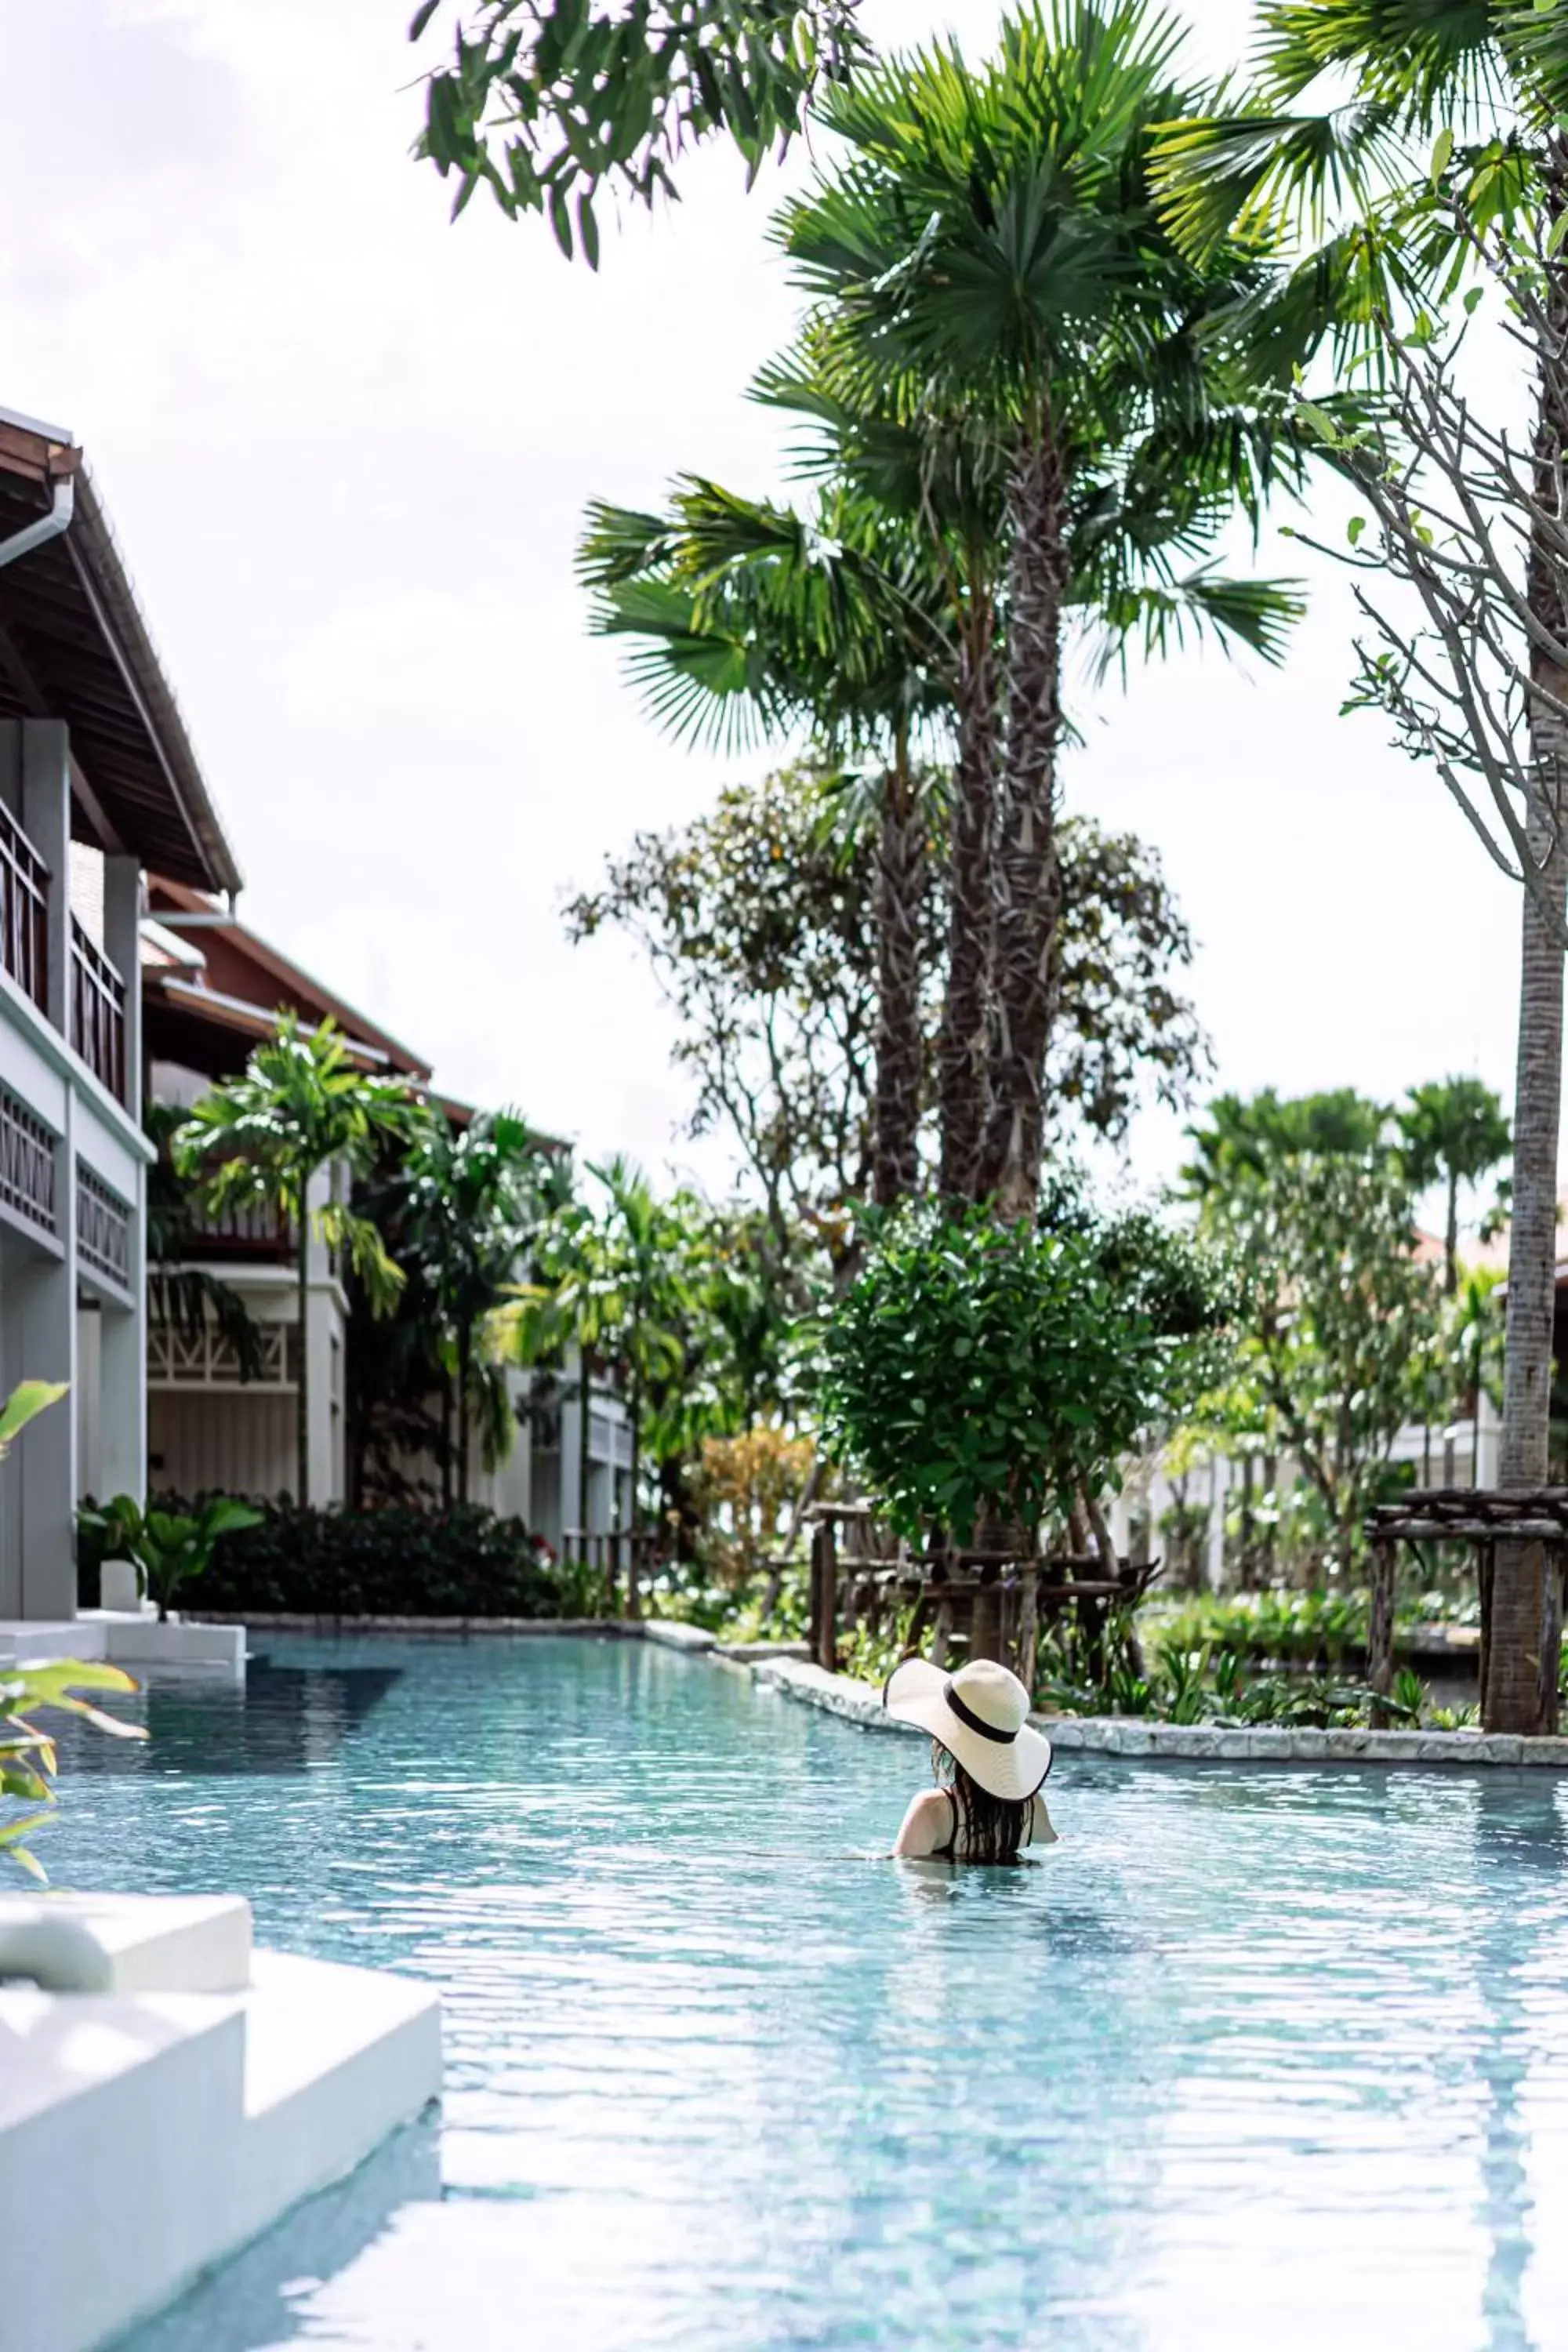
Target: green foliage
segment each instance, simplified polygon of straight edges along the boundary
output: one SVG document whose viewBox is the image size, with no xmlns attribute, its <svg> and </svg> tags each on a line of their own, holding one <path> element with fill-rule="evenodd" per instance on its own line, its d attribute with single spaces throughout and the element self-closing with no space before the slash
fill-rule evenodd
<svg viewBox="0 0 1568 2352">
<path fill-rule="evenodd" d="M 261 1504 L 243 1527 L 235 1522 L 219 1537 L 201 1589 L 204 1612 L 353 1616 L 365 1615 L 556 1617 L 563 1613 L 560 1576 L 546 1545 L 516 1518 L 505 1518 L 473 1504 L 437 1516 L 402 1507 L 363 1513 Z M 205 1503 L 161 1495 L 154 1508 L 180 1518 L 199 1517 Z"/>
<path fill-rule="evenodd" d="M 100 1509 L 89 1504 L 79 1514 L 79 1532 L 93 1539 L 100 1559 L 124 1558 L 136 1564 L 140 1591 L 157 1603 L 160 1620 L 165 1620 L 184 1587 L 208 1570 L 221 1538 L 261 1524 L 260 1511 L 231 1497 L 210 1496 L 190 1514 L 150 1505 L 144 1510 L 132 1496 L 121 1495 Z"/>
<path fill-rule="evenodd" d="M 1450 1297 L 1458 1287 L 1458 1214 L 1461 1188 L 1478 1185 L 1512 1151 L 1512 1131 L 1497 1095 L 1476 1077 L 1454 1076 L 1412 1088 L 1397 1116 L 1406 1171 L 1416 1192 L 1440 1182 L 1446 1193 L 1445 1279 Z"/>
<path fill-rule="evenodd" d="M 74 1715 L 114 1737 L 142 1739 L 145 1729 L 106 1714 L 78 1696 L 84 1689 L 130 1694 L 138 1687 L 127 1674 L 106 1664 L 63 1660 L 34 1665 L 0 1665 L 0 1855 L 39 1882 L 46 1874 L 26 1842 L 50 1820 L 58 1802 L 58 1759 L 54 1742 L 32 1719 L 42 1709 Z M 5 1457 L 30 1423 L 68 1393 L 66 1385 L 26 1379 L 16 1385 L 0 1409 L 0 1460 Z"/>
<path fill-rule="evenodd" d="M 1193 1133 L 1199 1153 L 1186 1173 L 1188 1190 L 1200 1195 L 1200 1229 L 1229 1251 L 1244 1292 L 1235 1378 L 1228 1390 L 1209 1400 L 1206 1415 L 1218 1434 L 1239 1428 L 1295 1458 L 1327 1514 L 1329 1539 L 1342 1571 L 1354 1557 L 1366 1511 L 1380 1496 L 1396 1433 L 1426 1397 L 1439 1353 L 1440 1301 L 1435 1272 L 1417 1256 L 1409 1174 L 1381 1140 L 1357 1150 L 1355 1097 L 1337 1098 L 1348 1115 L 1333 1127 L 1342 1141 L 1327 1145 L 1308 1104 L 1282 1105 L 1268 1094 L 1246 1106 L 1226 1097 L 1219 1115 Z M 1300 1148 L 1301 1131 L 1319 1138 L 1316 1148 Z"/>
<path fill-rule="evenodd" d="M 11 1391 L 0 1412 L 0 1459 L 4 1458 L 25 1428 L 47 1408 L 61 1400 L 68 1392 L 68 1384 L 25 1379 Z"/>
<path fill-rule="evenodd" d="M 172 1139 L 187 1117 L 182 1106 L 149 1101 L 143 1105 L 142 1125 L 157 1153 L 148 1171 L 146 1203 L 149 1313 L 186 1342 L 196 1340 L 209 1323 L 234 1355 L 242 1384 L 259 1377 L 262 1368 L 262 1332 L 239 1292 L 203 1266 L 184 1262 L 200 1253 L 202 1187 L 181 1175 L 173 1161 Z"/>
<path fill-rule="evenodd" d="M 1347 1088 L 1282 1100 L 1271 1087 L 1245 1098 L 1230 1092 L 1213 1098 L 1201 1119 L 1186 1129 L 1194 1155 L 1180 1174 L 1184 1196 L 1198 1202 L 1229 1199 L 1247 1179 L 1264 1181 L 1282 1162 L 1305 1154 L 1371 1159 L 1385 1147 L 1392 1150 L 1391 1114 L 1386 1107 Z"/>
<path fill-rule="evenodd" d="M 25 1808 L 0 1815 L 0 1855 L 39 1882 L 47 1875 L 26 1842 L 50 1820 L 58 1804 L 58 1753 L 53 1740 L 33 1719 L 41 1711 L 65 1712 L 115 1738 L 144 1739 L 144 1727 L 109 1715 L 78 1695 L 83 1690 L 133 1694 L 138 1685 L 122 1670 L 106 1664 L 65 1660 L 33 1665 L 0 1666 L 0 1806 Z"/>
<path fill-rule="evenodd" d="M 311 1211 L 308 1196 L 311 1181 L 321 1168 L 340 1162 L 354 1174 L 368 1174 L 384 1145 L 412 1136 L 423 1114 L 403 1081 L 366 1074 L 356 1066 L 341 1034 L 330 1020 L 308 1030 L 292 1011 L 282 1011 L 273 1037 L 255 1047 L 243 1076 L 222 1083 L 196 1103 L 170 1141 L 178 1173 L 199 1185 L 214 1210 L 247 1206 L 272 1206 L 291 1223 L 302 1244 L 308 1221 L 329 1247 L 345 1251 L 375 1313 L 394 1304 L 404 1279 L 373 1225 L 340 1199 Z"/>
<path fill-rule="evenodd" d="M 297 1242 L 300 1348 L 297 1388 L 296 1476 L 301 1496 L 309 1490 L 308 1351 L 303 1347 L 310 1232 L 346 1256 L 374 1316 L 391 1312 L 405 1283 L 376 1226 L 335 1189 L 328 1202 L 312 1208 L 309 1196 L 313 1181 L 326 1168 L 359 1179 L 372 1175 L 382 1152 L 414 1137 L 426 1114 L 401 1080 L 366 1075 L 353 1061 L 342 1035 L 329 1019 L 311 1030 L 285 1009 L 272 1036 L 253 1050 L 243 1074 L 216 1087 L 198 1102 L 169 1140 L 174 1167 L 217 1213 L 228 1207 L 261 1206 L 274 1209 L 291 1224 Z"/>
<path fill-rule="evenodd" d="M 594 202 L 605 188 L 651 205 L 659 194 L 677 195 L 671 165 L 689 148 L 721 134 L 735 143 L 753 178 L 770 148 L 788 145 L 820 77 L 845 74 L 859 54 L 855 0 L 632 0 L 632 5 L 596 5 L 586 0 L 421 0 L 409 27 L 412 40 L 451 19 L 455 56 L 427 76 L 426 123 L 419 148 L 457 186 L 455 212 L 483 184 L 509 216 L 543 212 L 562 251 L 597 267 L 600 232 Z"/>
<path fill-rule="evenodd" d="M 1259 1671 L 1240 1653 L 1227 1648 L 1191 1647 L 1178 1636 L 1160 1642 L 1146 1670 L 1141 1671 L 1124 1648 L 1108 1652 L 1109 1665 L 1098 1678 L 1084 1678 L 1081 1663 L 1047 1638 L 1042 1643 L 1037 1687 L 1042 1705 L 1063 1713 L 1145 1717 L 1176 1724 L 1211 1724 L 1218 1727 L 1344 1727 L 1366 1723 L 1376 1700 L 1368 1687 L 1335 1674 Z M 1417 1722 L 1425 1692 L 1418 1677 L 1403 1676 L 1392 1697 L 1380 1703 L 1394 1722 Z"/>
<path fill-rule="evenodd" d="M 637 835 L 626 856 L 609 860 L 603 885 L 567 906 L 569 933 L 581 940 L 614 925 L 645 951 L 679 1024 L 675 1057 L 696 1087 L 690 1134 L 727 1133 L 781 1236 L 798 1220 L 818 1220 L 868 1194 L 878 990 L 873 845 L 865 833 L 837 827 L 829 778 L 795 768 L 722 793 L 713 811 L 670 833 Z M 1193 954 L 1191 937 L 1152 849 L 1075 816 L 1059 828 L 1062 906 L 1058 947 L 1058 1010 L 1047 1080 L 1049 1097 L 1096 1132 L 1117 1139 L 1145 1095 L 1182 1108 L 1207 1058 L 1206 1042 L 1176 982 Z M 917 922 L 928 1130 L 942 1013 L 949 906 L 945 863 L 930 858 Z M 928 781 L 933 843 L 946 821 L 946 778 L 934 772 Z"/>
<path fill-rule="evenodd" d="M 945 1528 L 965 1542 L 986 1516 L 1031 1528 L 1112 1482 L 1121 1457 L 1156 1426 L 1180 1414 L 1215 1371 L 1215 1335 L 1227 1299 L 1210 1256 L 1142 1214 L 1108 1221 L 1060 1199 L 1033 1226 L 995 1222 L 980 1210 L 953 1216 L 921 1203 L 889 1223 L 873 1242 L 865 1270 L 827 1317 L 822 1345 L 822 1394 L 828 1444 L 868 1480 L 898 1529 L 915 1539 Z"/>
<path fill-rule="evenodd" d="M 417 1132 L 395 1181 L 404 1270 L 416 1285 L 426 1334 L 441 1376 L 449 1385 L 457 1404 L 456 1454 L 459 1499 L 468 1499 L 470 1414 L 477 1409 L 489 1467 L 509 1452 L 515 1427 L 502 1377 L 481 1345 L 485 1325 L 508 1298 L 534 1234 L 559 1185 L 537 1138 L 516 1112 L 480 1113 L 459 1131 L 437 1110 Z M 444 1484 L 450 1501 L 450 1453 L 443 1461 Z"/>
</svg>

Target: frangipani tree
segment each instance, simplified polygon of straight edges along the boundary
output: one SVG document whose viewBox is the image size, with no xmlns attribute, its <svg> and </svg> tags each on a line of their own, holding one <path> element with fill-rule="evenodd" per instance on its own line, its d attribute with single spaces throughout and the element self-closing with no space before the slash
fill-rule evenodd
<svg viewBox="0 0 1568 2352">
<path fill-rule="evenodd" d="M 310 1425 L 308 1348 L 309 1245 L 312 1234 L 330 1248 L 345 1253 L 374 1315 L 392 1307 L 405 1281 L 374 1225 L 338 1194 L 312 1207 L 310 1190 L 322 1171 L 339 1168 L 350 1178 L 369 1173 L 382 1150 L 414 1135 L 426 1114 L 402 1080 L 367 1074 L 353 1059 L 342 1034 L 330 1020 L 309 1030 L 291 1011 L 282 1011 L 274 1035 L 253 1050 L 243 1074 L 215 1087 L 195 1106 L 171 1143 L 180 1174 L 200 1185 L 214 1212 L 246 1207 L 272 1208 L 289 1225 L 296 1242 L 298 1297 L 297 1479 L 300 1500 L 309 1500 Z"/>
<path fill-rule="evenodd" d="M 1530 1491 L 1548 1476 L 1568 883 L 1568 499 L 1564 492 L 1568 327 L 1568 12 L 1520 0 L 1422 0 L 1418 6 L 1352 0 L 1269 0 L 1260 12 L 1254 91 L 1223 110 L 1194 110 L 1162 131 L 1154 175 L 1171 231 L 1194 258 L 1239 229 L 1296 239 L 1298 287 L 1337 281 L 1352 341 L 1372 362 L 1349 401 L 1335 394 L 1301 410 L 1365 501 L 1353 524 L 1358 602 L 1368 625 L 1352 701 L 1385 711 L 1405 748 L 1429 762 L 1496 859 L 1523 885 L 1505 1381 L 1499 1477 L 1504 1490 Z M 1540 1545 L 1502 1545 L 1498 1553 L 1483 1720 L 1489 1730 L 1541 1733 L 1556 1722 L 1559 1581 Z M 1489 275 L 1533 394 L 1528 423 L 1479 412 L 1460 354 L 1459 291 L 1473 307 Z"/>
</svg>

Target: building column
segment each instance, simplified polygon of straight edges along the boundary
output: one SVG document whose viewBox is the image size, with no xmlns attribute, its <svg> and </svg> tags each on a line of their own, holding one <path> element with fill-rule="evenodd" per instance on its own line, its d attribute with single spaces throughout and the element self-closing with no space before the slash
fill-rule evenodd
<svg viewBox="0 0 1568 2352">
<path fill-rule="evenodd" d="M 559 1486 L 561 1528 L 587 1528 L 588 1496 L 583 1492 L 580 1473 L 582 1458 L 581 1433 L 584 1402 L 581 1392 L 581 1350 L 568 1349 L 562 1380 L 569 1392 L 563 1396 L 561 1410 L 561 1433 Z"/>
<path fill-rule="evenodd" d="M 22 721 L 22 825 L 34 847 L 48 867 L 47 1014 L 59 1034 L 69 1041 L 71 947 L 69 895 L 70 780 L 68 737 L 65 723 L 52 719 L 29 719 Z"/>
<path fill-rule="evenodd" d="M 99 1423 L 100 1463 L 103 1498 L 125 1494 L 141 1502 L 145 1498 L 148 1463 L 146 1352 L 147 1347 L 146 1204 L 148 1172 L 144 1165 L 137 1167 L 136 1199 L 131 1203 L 129 1284 L 132 1305 L 123 1307 L 103 1302 L 99 1318 L 100 1332 L 100 1373 Z"/>
<path fill-rule="evenodd" d="M 116 854 L 104 859 L 104 951 L 124 982 L 124 1031 L 125 1106 L 139 1121 L 145 1090 L 142 1038 L 142 993 L 140 984 L 140 929 L 143 888 L 142 870 L 136 857 Z"/>
<path fill-rule="evenodd" d="M 4 1468 L 8 1503 L 4 1514 L 6 1558 L 3 1584 L 7 1611 L 27 1620 L 71 1620 L 76 1612 L 75 1515 L 79 1491 L 77 1386 L 79 1376 L 74 1155 L 68 1134 L 58 1144 L 58 1180 L 63 1255 L 58 1257 L 18 1240 L 6 1250 L 0 1350 L 6 1394 L 24 1378 L 64 1382 L 71 1391 L 22 1431 Z"/>
<path fill-rule="evenodd" d="M 342 1499 L 342 1483 L 333 1389 L 342 1383 L 344 1328 L 333 1293 L 335 1277 L 330 1251 L 312 1230 L 307 1234 L 308 1282 L 305 1329 L 300 1339 L 307 1371 L 309 1422 L 308 1444 L 309 1503 L 321 1507 Z M 332 1197 L 336 1171 L 322 1169 L 311 1181 L 309 1197 L 310 1209 L 324 1207 Z"/>
</svg>

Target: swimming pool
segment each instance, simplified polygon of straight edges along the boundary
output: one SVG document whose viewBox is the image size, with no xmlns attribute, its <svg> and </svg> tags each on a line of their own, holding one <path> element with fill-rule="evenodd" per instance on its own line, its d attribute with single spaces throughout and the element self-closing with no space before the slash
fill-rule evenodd
<svg viewBox="0 0 1568 2352">
<path fill-rule="evenodd" d="M 1550 2350 L 1568 2341 L 1568 1790 L 1547 1774 L 1310 1773 L 1060 1760 L 1048 1789 L 1062 1842 L 1036 1868 L 962 1873 L 863 1858 L 889 1841 L 925 1752 L 757 1692 L 741 1676 L 639 1644 L 533 1640 L 440 1643 L 272 1643 L 245 1693 L 170 1685 L 149 1692 L 150 1747 L 74 1739 L 67 1813 L 44 1849 L 57 1885 L 243 1891 L 268 1943 L 427 1976 L 446 1996 L 448 2084 L 441 2126 L 416 2129 L 128 2341 L 135 2352 L 841 2352 L 866 2346 L 926 2352 L 1248 2352 Z"/>
</svg>

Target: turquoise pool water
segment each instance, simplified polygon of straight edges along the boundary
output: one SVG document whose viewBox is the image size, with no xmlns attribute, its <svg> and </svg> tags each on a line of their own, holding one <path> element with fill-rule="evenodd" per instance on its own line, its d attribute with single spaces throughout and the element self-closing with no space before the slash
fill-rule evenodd
<svg viewBox="0 0 1568 2352">
<path fill-rule="evenodd" d="M 256 2352 L 289 2346 L 374 2352 L 1304 2352 L 1568 2347 L 1568 1797 L 1549 1776 L 1324 1773 L 1059 1762 L 1049 1790 L 1062 1841 L 1036 1868 L 962 1873 L 877 1861 L 925 1763 L 919 1742 L 855 1731 L 703 1665 L 638 1645 L 541 1641 L 437 1646 L 385 1643 L 274 1644 L 241 1696 L 166 1685 L 145 1696 L 154 1738 L 144 1751 L 85 1738 L 48 1860 L 58 1884 L 242 1890 L 268 1942 L 428 1977 L 446 1996 L 448 2080 L 441 2126 L 416 2129 L 132 2339 L 135 2352 Z"/>
</svg>

